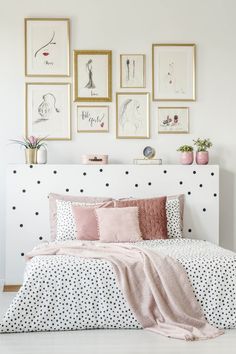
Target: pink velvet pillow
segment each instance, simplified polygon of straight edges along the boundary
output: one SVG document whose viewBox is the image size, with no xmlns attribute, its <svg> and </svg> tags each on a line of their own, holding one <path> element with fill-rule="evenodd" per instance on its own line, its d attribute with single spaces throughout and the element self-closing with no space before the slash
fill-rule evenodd
<svg viewBox="0 0 236 354">
<path fill-rule="evenodd" d="M 96 208 L 112 208 L 114 204 L 112 203 L 114 202 L 109 202 L 96 206 L 92 207 L 83 207 L 75 205 L 72 205 L 72 209 L 75 220 L 77 234 L 76 238 L 80 240 L 99 240 L 98 227 L 95 211 Z"/>
<path fill-rule="evenodd" d="M 93 203 L 101 203 L 113 200 L 110 198 L 94 197 L 80 196 L 62 195 L 60 194 L 50 193 L 49 196 L 49 200 L 50 226 L 51 240 L 55 240 L 56 239 L 57 231 L 57 205 L 56 200 L 60 200 L 73 202 L 86 203 L 92 204 Z"/>
<path fill-rule="evenodd" d="M 141 233 L 139 225 L 139 212 L 138 207 L 129 207 L 125 208 L 100 208 L 95 210 L 97 217 L 98 224 L 99 238 L 101 242 L 132 242 L 141 241 L 142 239 Z"/>
<path fill-rule="evenodd" d="M 139 208 L 139 215 L 140 227 L 143 238 L 147 240 L 150 239 L 168 239 L 167 233 L 167 229 L 166 206 L 166 197 L 160 197 L 156 198 L 146 199 L 131 200 L 133 199 L 127 200 L 117 200 L 114 205 L 119 208 L 122 207 L 133 207 L 135 206 Z"/>
</svg>

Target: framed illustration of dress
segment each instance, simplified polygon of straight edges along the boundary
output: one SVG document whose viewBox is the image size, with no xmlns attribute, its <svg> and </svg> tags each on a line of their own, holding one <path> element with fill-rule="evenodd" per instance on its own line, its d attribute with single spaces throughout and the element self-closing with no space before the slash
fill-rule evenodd
<svg viewBox="0 0 236 354">
<path fill-rule="evenodd" d="M 26 117 L 25 132 L 26 137 L 33 136 L 45 137 L 46 140 L 71 140 L 71 120 L 70 97 L 71 85 L 67 83 L 43 83 L 26 83 L 25 98 L 26 107 L 25 108 Z"/>
<path fill-rule="evenodd" d="M 33 77 L 34 76 L 41 77 L 39 76 L 50 77 L 63 77 L 70 76 L 70 20 L 65 18 L 25 18 L 25 75 Z"/>
<path fill-rule="evenodd" d="M 195 44 L 153 44 L 152 49 L 152 73 L 153 95 L 153 101 L 195 101 L 195 66 L 196 48 Z"/>
<path fill-rule="evenodd" d="M 149 120 L 150 122 L 149 113 L 149 93 L 145 92 L 120 92 L 116 94 L 116 137 L 120 139 L 144 139 L 150 137 L 150 127 Z"/>
<path fill-rule="evenodd" d="M 107 102 L 112 101 L 112 51 L 106 50 L 74 50 L 74 101 L 100 102 L 104 101 Z"/>
</svg>

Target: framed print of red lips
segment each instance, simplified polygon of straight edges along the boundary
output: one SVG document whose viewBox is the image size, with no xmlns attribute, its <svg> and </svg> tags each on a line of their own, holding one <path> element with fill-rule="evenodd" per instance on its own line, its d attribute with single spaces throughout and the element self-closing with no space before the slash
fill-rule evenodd
<svg viewBox="0 0 236 354">
<path fill-rule="evenodd" d="M 70 76 L 70 62 L 69 58 L 70 36 L 70 20 L 61 18 L 25 18 L 25 76 L 44 76 L 52 77 L 59 76 L 57 77 Z"/>
</svg>

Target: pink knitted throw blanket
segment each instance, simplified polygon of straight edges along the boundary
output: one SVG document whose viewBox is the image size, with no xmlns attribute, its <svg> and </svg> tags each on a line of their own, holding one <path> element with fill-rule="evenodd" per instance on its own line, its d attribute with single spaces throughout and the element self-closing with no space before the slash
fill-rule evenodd
<svg viewBox="0 0 236 354">
<path fill-rule="evenodd" d="M 29 259 L 35 256 L 52 255 L 71 255 L 83 258 L 96 259 L 100 259 L 108 261 L 112 264 L 118 284 L 123 293 L 124 297 L 129 305 L 135 316 L 143 328 L 173 338 L 188 340 L 196 340 L 213 338 L 223 333 L 223 331 L 216 329 L 209 324 L 204 317 L 201 308 L 194 295 L 193 290 L 185 270 L 181 264 L 171 257 L 162 255 L 156 251 L 140 248 L 133 245 L 123 245 L 98 243 L 92 244 L 87 244 L 80 241 L 67 241 L 53 244 L 53 243 L 36 248 L 27 254 L 27 258 Z"/>
</svg>

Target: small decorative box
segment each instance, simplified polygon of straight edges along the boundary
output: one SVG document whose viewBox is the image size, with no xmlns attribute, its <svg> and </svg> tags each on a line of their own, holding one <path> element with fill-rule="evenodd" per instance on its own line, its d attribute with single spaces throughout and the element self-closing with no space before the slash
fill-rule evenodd
<svg viewBox="0 0 236 354">
<path fill-rule="evenodd" d="M 82 158 L 82 164 L 93 164 L 97 165 L 102 164 L 108 164 L 108 155 L 83 155 Z"/>
</svg>

